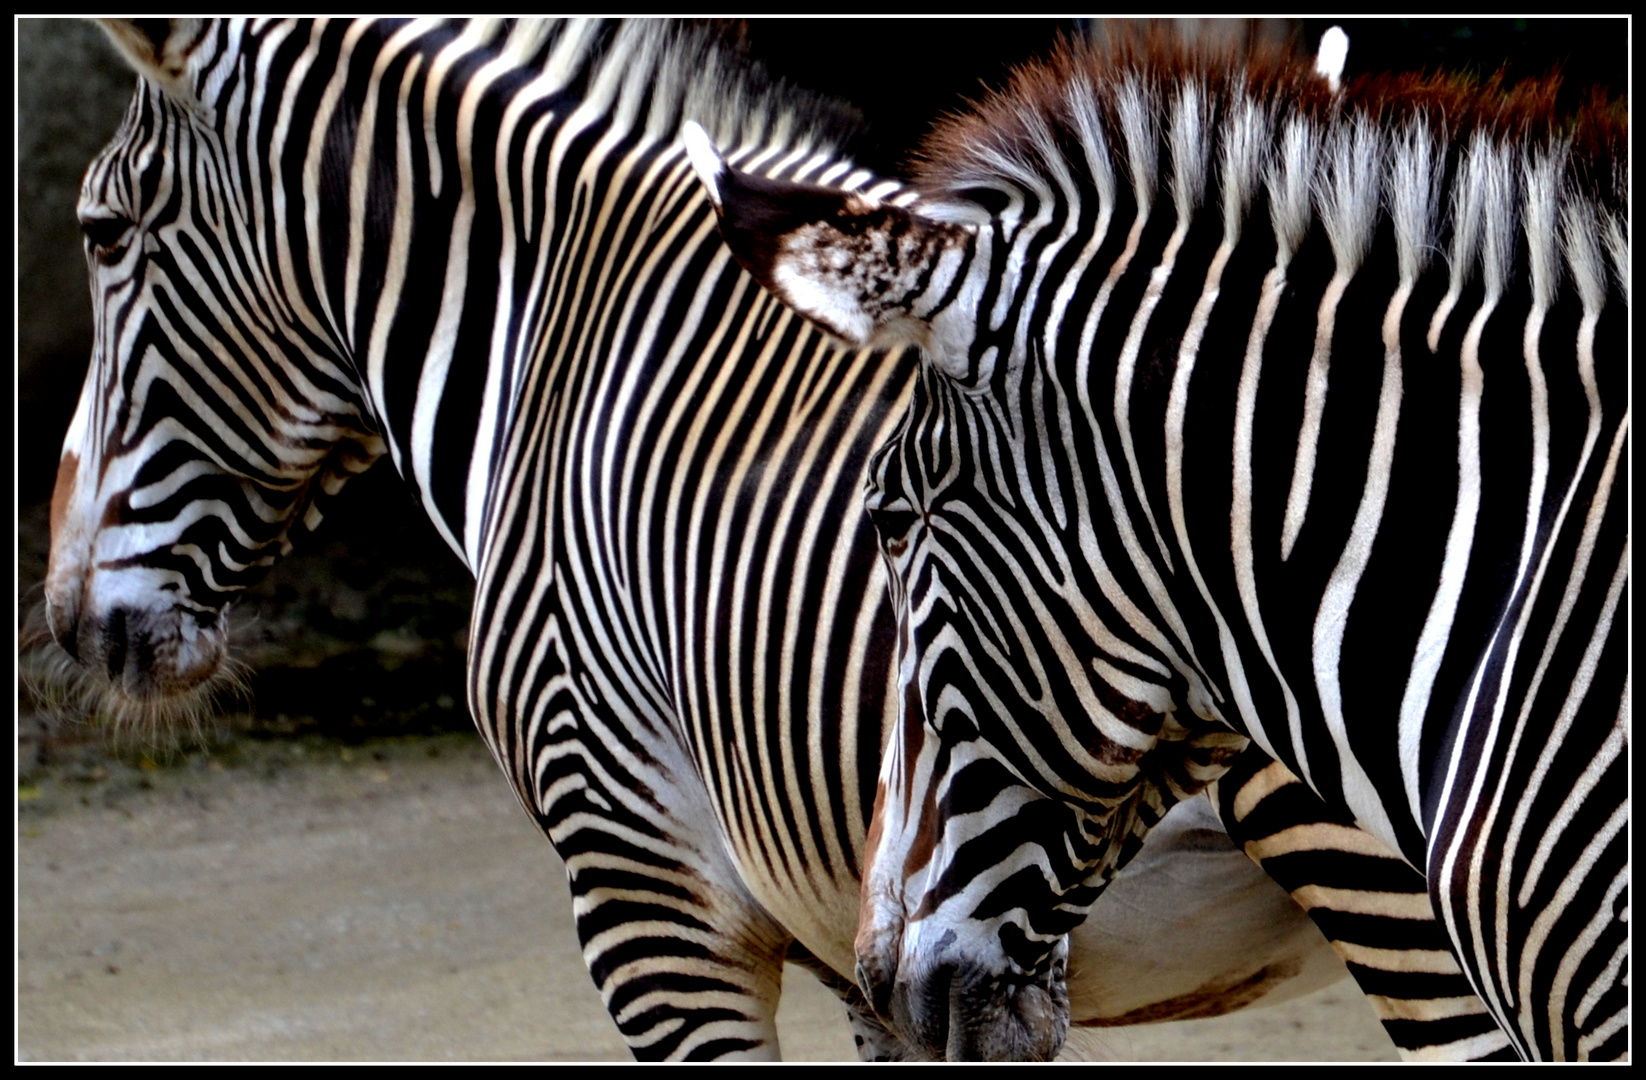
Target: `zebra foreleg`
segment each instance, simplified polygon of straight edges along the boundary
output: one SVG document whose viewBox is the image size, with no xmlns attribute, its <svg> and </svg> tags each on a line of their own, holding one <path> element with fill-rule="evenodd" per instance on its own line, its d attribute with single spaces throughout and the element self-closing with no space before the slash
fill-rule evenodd
<svg viewBox="0 0 1646 1080">
<path fill-rule="evenodd" d="M 756 900 L 735 865 L 702 781 L 668 721 L 613 708 L 590 693 L 592 679 L 550 677 L 546 704 L 526 711 L 544 718 L 526 740 L 502 747 L 497 755 L 565 863 L 584 960 L 608 1011 L 635 1057 L 640 1060 L 777 1059 L 780 1053 L 775 1022 L 784 959 L 792 937 Z"/>
<path fill-rule="evenodd" d="M 809 971 L 826 987 L 837 995 L 846 1009 L 848 1021 L 860 1060 L 871 1062 L 895 1062 L 920 1060 L 884 1023 L 875 1013 L 855 981 L 834 971 L 797 943 L 790 948 L 788 961 Z"/>
<path fill-rule="evenodd" d="M 638 1060 L 781 1059 L 775 1020 L 786 940 L 780 927 L 760 910 L 735 881 L 716 880 L 711 867 L 645 865 L 618 852 L 625 844 L 615 833 L 607 833 L 607 851 L 579 853 L 566 858 L 577 927 L 588 969 L 616 1026 Z"/>
</svg>

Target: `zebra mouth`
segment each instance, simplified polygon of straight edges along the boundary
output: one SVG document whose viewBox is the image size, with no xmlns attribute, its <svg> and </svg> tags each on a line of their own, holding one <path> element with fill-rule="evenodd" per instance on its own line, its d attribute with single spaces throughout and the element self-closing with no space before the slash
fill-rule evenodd
<svg viewBox="0 0 1646 1080">
<path fill-rule="evenodd" d="M 956 959 L 927 966 L 908 958 L 885 999 L 891 1025 L 910 1048 L 927 1059 L 954 1061 L 1049 1061 L 1056 1057 L 1066 1038 L 1070 1021 L 1067 973 L 1068 944 L 1065 938 L 1057 947 L 1044 971 L 1025 975 L 999 973 L 969 959 Z"/>
<path fill-rule="evenodd" d="M 165 612 L 131 611 L 117 607 L 100 621 L 83 621 L 79 630 L 81 661 L 87 668 L 108 673 L 110 686 L 133 698 L 170 698 L 193 690 L 217 673 L 228 647 L 223 621 L 215 614 L 205 617 L 178 607 Z"/>
<path fill-rule="evenodd" d="M 89 671 L 105 675 L 110 688 L 133 698 L 171 697 L 189 692 L 209 680 L 224 662 L 227 644 L 224 622 L 216 613 L 197 613 L 178 607 L 160 613 L 116 606 L 105 614 L 74 619 L 63 614 L 60 606 L 49 607 L 52 635 L 58 644 Z"/>
<path fill-rule="evenodd" d="M 239 693 L 241 680 L 228 658 L 227 620 L 219 613 L 197 613 L 177 606 L 160 612 L 118 606 L 100 614 L 77 613 L 72 604 L 60 602 L 48 592 L 48 600 L 32 615 L 20 641 L 24 673 L 42 706 L 52 713 L 79 719 L 90 717 L 107 725 L 118 738 L 133 737 L 144 744 L 172 744 L 180 734 L 200 735 L 201 721 L 215 713 L 216 698 Z"/>
<path fill-rule="evenodd" d="M 135 696 L 173 696 L 191 691 L 211 678 L 222 664 L 226 650 L 226 636 L 215 613 L 207 619 L 181 608 L 157 617 L 144 613 L 129 616 L 117 609 L 110 621 L 108 667 L 110 679 Z M 113 650 L 123 645 L 123 664 Z M 117 629 L 116 618 L 124 624 Z"/>
</svg>

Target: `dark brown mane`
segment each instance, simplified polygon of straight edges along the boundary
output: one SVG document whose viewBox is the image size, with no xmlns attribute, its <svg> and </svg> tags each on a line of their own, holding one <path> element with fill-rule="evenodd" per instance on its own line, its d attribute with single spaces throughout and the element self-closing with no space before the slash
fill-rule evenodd
<svg viewBox="0 0 1646 1080">
<path fill-rule="evenodd" d="M 1415 120 L 1434 128 L 1438 142 L 1464 145 L 1479 133 L 1529 149 L 1569 143 L 1569 172 L 1575 187 L 1611 210 L 1626 204 L 1627 105 L 1594 90 L 1576 109 L 1561 109 L 1562 74 L 1508 84 L 1503 74 L 1482 79 L 1452 74 L 1368 74 L 1349 79 L 1337 94 L 1313 68 L 1313 58 L 1271 43 L 1191 43 L 1157 25 L 1140 30 L 1110 34 L 1105 42 L 1064 41 L 1049 58 L 1021 67 L 1007 88 L 988 96 L 969 112 L 944 118 L 920 147 L 912 170 L 919 185 L 930 193 L 975 185 L 991 154 L 1025 162 L 1045 153 L 1048 130 L 1060 143 L 1077 137 L 1070 87 L 1086 84 L 1101 107 L 1103 126 L 1113 133 L 1112 102 L 1119 87 L 1128 82 L 1149 89 L 1162 117 L 1173 87 L 1194 79 L 1207 88 L 1214 103 L 1235 92 L 1269 108 L 1277 120 L 1297 116 L 1316 120 L 1324 129 L 1349 117 L 1364 116 L 1388 132 Z"/>
</svg>

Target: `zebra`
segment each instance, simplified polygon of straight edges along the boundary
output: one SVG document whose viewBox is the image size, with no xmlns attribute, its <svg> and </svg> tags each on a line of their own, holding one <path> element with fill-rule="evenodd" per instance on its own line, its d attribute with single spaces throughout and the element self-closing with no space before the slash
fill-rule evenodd
<svg viewBox="0 0 1646 1080">
<path fill-rule="evenodd" d="M 1627 368 L 1626 118 L 1604 99 L 1556 116 L 1552 81 L 1515 89 L 1436 77 L 1355 78 L 1263 57 L 1246 64 L 1143 39 L 1107 54 L 1073 44 L 930 137 L 913 204 L 744 176 L 697 135 L 693 159 L 739 261 L 796 309 L 854 346 L 918 343 L 922 370 L 897 434 L 873 459 L 868 503 L 888 564 L 898 617 L 900 715 L 883 760 L 856 973 L 866 997 L 917 1047 L 989 1040 L 1046 1054 L 1058 1040 L 1065 937 L 1168 805 L 1206 787 L 1228 764 L 1238 732 L 1419 875 L 1456 962 L 1516 1057 L 1618 1058 L 1627 1046 Z M 1384 915 L 1417 912 L 1394 885 Z"/>
<path fill-rule="evenodd" d="M 59 467 L 45 597 L 52 636 L 84 668 L 104 711 L 141 726 L 187 721 L 221 684 L 233 599 L 318 525 L 349 479 L 386 454 L 478 581 L 468 694 L 479 727 L 522 804 L 565 859 L 589 971 L 636 1057 L 775 1056 L 774 1006 L 785 959 L 813 968 L 844 997 L 868 1055 L 903 1054 L 850 982 L 865 844 L 886 717 L 895 715 L 894 622 L 875 537 L 859 506 L 870 452 L 890 438 L 917 371 L 913 354 L 847 350 L 773 300 L 726 255 L 677 137 L 683 115 L 709 124 L 740 167 L 773 177 L 843 184 L 883 199 L 897 190 L 855 169 L 836 146 L 843 124 L 822 102 L 762 85 L 702 32 L 663 24 L 136 20 L 106 27 L 141 79 L 120 132 L 87 173 L 80 208 L 96 310 L 96 349 Z M 1240 910 L 1208 912 L 1237 927 L 1232 960 L 1171 939 L 1133 943 L 1126 958 L 1152 978 L 1143 988 L 1109 960 L 1095 923 L 1075 939 L 1076 1019 L 1095 1023 L 1243 1005 L 1264 991 L 1324 980 L 1318 936 L 1273 887 Z M 1210 805 L 1162 826 L 1168 837 L 1116 887 L 1141 911 L 1161 907 L 1160 863 L 1173 889 L 1203 861 Z M 1209 860 L 1207 889 L 1237 896 L 1257 872 L 1241 857 Z"/>
</svg>

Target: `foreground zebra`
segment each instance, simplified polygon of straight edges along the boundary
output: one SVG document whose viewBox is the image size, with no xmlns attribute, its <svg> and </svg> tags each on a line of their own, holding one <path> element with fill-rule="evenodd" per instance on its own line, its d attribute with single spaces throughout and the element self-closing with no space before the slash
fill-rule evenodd
<svg viewBox="0 0 1646 1080">
<path fill-rule="evenodd" d="M 1078 47 L 1020 75 L 1010 91 L 936 133 L 914 206 L 741 176 L 698 137 L 693 154 L 732 248 L 760 281 L 853 345 L 918 342 L 927 357 L 901 428 L 872 464 L 870 500 L 898 603 L 900 716 L 884 759 L 858 948 L 862 989 L 916 1046 L 942 1046 L 962 1017 L 990 1017 L 1005 1040 L 1046 1047 L 1058 1038 L 1055 997 L 1066 932 L 1086 914 L 1114 867 L 1174 801 L 1202 787 L 1220 766 L 1206 733 L 1236 729 L 1421 872 L 1452 947 L 1513 1051 L 1526 1058 L 1614 1058 L 1627 1053 L 1627 444 L 1625 138 L 1621 109 L 1596 103 L 1574 119 L 1551 116 L 1552 92 L 1372 78 L 1330 89 L 1310 72 L 1141 48 L 1119 65 Z"/>
<path fill-rule="evenodd" d="M 387 451 L 480 584 L 471 640 L 471 702 L 480 727 L 525 805 L 566 859 L 589 970 L 630 1046 L 642 1057 L 776 1054 L 773 1014 L 784 959 L 809 963 L 849 999 L 862 857 L 885 716 L 893 711 L 892 625 L 883 572 L 860 502 L 869 451 L 889 438 L 916 371 L 912 356 L 842 351 L 763 293 L 726 255 L 675 134 L 683 112 L 711 125 L 746 169 L 832 181 L 848 178 L 819 103 L 763 89 L 696 36 L 667 28 L 478 23 L 140 24 L 110 27 L 143 79 L 120 134 L 88 172 L 80 210 L 96 296 L 97 348 L 59 471 L 46 597 L 54 636 L 99 679 L 107 709 L 133 720 L 159 722 L 210 692 L 225 649 L 227 604 L 316 523 L 345 481 Z M 1168 819 L 1186 859 L 1168 841 L 1140 865 L 1166 865 L 1168 894 L 1148 870 L 1133 876 L 1132 907 L 1217 933 L 1205 946 L 1165 934 L 1115 949 L 1093 929 L 1074 943 L 1077 1022 L 1119 1022 L 1237 1006 L 1281 983 L 1317 979 L 1318 941 L 1278 890 L 1250 897 L 1253 869 L 1231 849 L 1206 860 L 1206 816 Z M 861 1009 L 857 1021 L 870 1053 L 905 1052 Z"/>
</svg>

